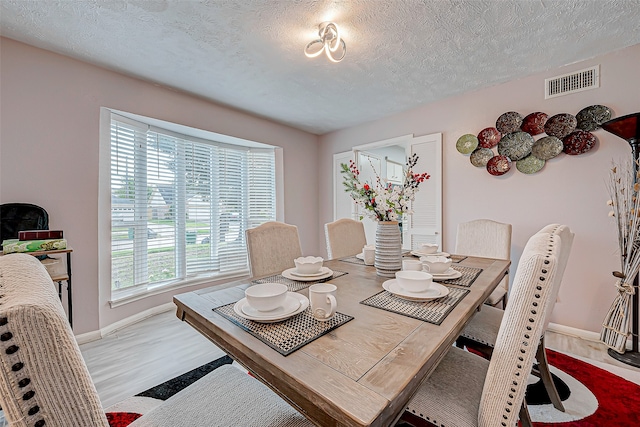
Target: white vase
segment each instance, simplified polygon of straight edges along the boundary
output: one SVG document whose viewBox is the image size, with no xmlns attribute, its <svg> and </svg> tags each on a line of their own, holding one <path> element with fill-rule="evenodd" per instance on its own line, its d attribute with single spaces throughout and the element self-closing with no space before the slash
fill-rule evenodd
<svg viewBox="0 0 640 427">
<path fill-rule="evenodd" d="M 375 243 L 375 267 L 379 276 L 395 278 L 395 272 L 401 270 L 402 266 L 401 235 L 398 221 L 378 221 L 377 225 Z"/>
</svg>

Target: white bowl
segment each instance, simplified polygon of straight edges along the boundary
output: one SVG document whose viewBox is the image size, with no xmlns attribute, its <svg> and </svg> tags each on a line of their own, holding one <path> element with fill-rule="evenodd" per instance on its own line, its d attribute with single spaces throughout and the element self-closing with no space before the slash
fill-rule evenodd
<svg viewBox="0 0 640 427">
<path fill-rule="evenodd" d="M 433 285 L 433 276 L 427 272 L 421 271 L 414 271 L 406 270 L 396 272 L 395 276 L 398 283 L 404 290 L 411 292 L 425 292 Z"/>
<path fill-rule="evenodd" d="M 427 256 L 419 258 L 420 260 L 429 273 L 435 274 L 439 274 L 443 273 L 449 269 L 452 263 L 452 259 L 444 256 Z"/>
<path fill-rule="evenodd" d="M 271 311 L 283 305 L 286 299 L 288 289 L 286 285 L 277 283 L 265 283 L 251 286 L 245 290 L 245 295 L 249 305 L 259 311 Z"/>
<path fill-rule="evenodd" d="M 306 256 L 308 257 L 300 257 L 295 259 L 294 262 L 296 267 L 296 271 L 301 274 L 313 274 L 319 272 L 323 265 L 323 257 Z"/>
<path fill-rule="evenodd" d="M 420 245 L 419 252 L 425 254 L 432 254 L 437 252 L 438 250 L 439 245 L 434 243 L 425 243 Z"/>
</svg>

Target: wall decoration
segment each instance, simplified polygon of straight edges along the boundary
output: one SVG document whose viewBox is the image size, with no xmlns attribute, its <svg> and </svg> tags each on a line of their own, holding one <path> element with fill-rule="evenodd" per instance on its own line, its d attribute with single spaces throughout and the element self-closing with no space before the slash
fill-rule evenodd
<svg viewBox="0 0 640 427">
<path fill-rule="evenodd" d="M 470 133 L 460 136 L 456 143 L 456 150 L 465 155 L 469 154 L 471 164 L 476 167 L 484 167 L 490 175 L 499 176 L 506 174 L 512 167 L 512 162 L 515 162 L 515 169 L 524 174 L 534 174 L 543 169 L 547 161 L 563 153 L 573 156 L 583 154 L 593 149 L 597 142 L 597 137 L 591 132 L 600 128 L 602 124 L 611 119 L 612 111 L 608 107 L 596 104 L 583 108 L 575 116 L 569 113 L 561 113 L 550 116 L 543 112 L 533 112 L 524 116 L 517 112 L 511 111 L 501 114 L 496 121 L 495 127 L 486 127 L 476 135 Z"/>
<path fill-rule="evenodd" d="M 465 134 L 459 138 L 456 144 L 456 147 L 459 152 L 463 154 L 469 154 L 473 152 L 477 148 L 478 144 L 478 139 L 475 135 L 471 134 Z"/>
<path fill-rule="evenodd" d="M 506 112 L 499 117 L 496 122 L 496 129 L 502 133 L 503 135 L 514 132 L 519 131 L 523 121 L 523 116 L 516 112 Z"/>
<path fill-rule="evenodd" d="M 597 140 L 595 136 L 592 133 L 580 130 L 577 130 L 563 138 L 564 150 L 565 153 L 571 155 L 577 155 L 582 154 L 590 150 L 595 144 Z"/>
<path fill-rule="evenodd" d="M 533 136 L 540 134 L 544 132 L 544 126 L 548 118 L 548 114 L 541 112 L 535 112 L 526 116 L 523 120 L 522 126 L 521 127 L 522 131 L 526 132 Z"/>
<path fill-rule="evenodd" d="M 577 128 L 589 132 L 599 129 L 602 124 L 603 123 L 611 119 L 612 115 L 611 111 L 608 107 L 600 105 L 593 105 L 583 109 L 576 115 L 577 123 Z"/>
<path fill-rule="evenodd" d="M 491 158 L 488 162 L 486 167 L 488 172 L 492 175 L 497 176 L 503 175 L 508 172 L 511 168 L 511 160 L 507 157 L 502 155 L 498 155 Z"/>
<path fill-rule="evenodd" d="M 575 130 L 577 123 L 575 116 L 567 113 L 563 113 L 561 114 L 557 114 L 549 118 L 543 127 L 548 136 L 554 136 L 560 139 L 564 138 L 566 136 Z"/>
</svg>

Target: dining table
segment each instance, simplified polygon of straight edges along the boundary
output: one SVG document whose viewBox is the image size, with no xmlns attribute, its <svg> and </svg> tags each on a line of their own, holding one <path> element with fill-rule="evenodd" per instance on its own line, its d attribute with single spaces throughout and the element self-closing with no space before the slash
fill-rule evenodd
<svg viewBox="0 0 640 427">
<path fill-rule="evenodd" d="M 237 315 L 237 307 L 244 297 L 245 289 L 255 283 L 274 282 L 287 283 L 292 291 L 308 297 L 308 288 L 314 281 L 298 281 L 282 272 L 263 277 L 239 280 L 174 296 L 178 317 L 201 333 L 315 424 L 319 426 L 387 426 L 395 424 L 421 383 L 429 377 L 469 321 L 508 271 L 510 260 L 452 255 L 454 270 L 465 272 L 464 276 L 456 280 L 436 282 L 445 286 L 448 293 L 445 297 L 424 302 L 404 299 L 387 291 L 390 278 L 377 276 L 375 266 L 368 266 L 356 256 L 324 261 L 323 266 L 331 270 L 332 276 L 316 281 L 335 284 L 336 288 L 337 312 L 332 324 L 315 320 L 308 309 L 282 322 L 266 323 L 254 322 Z"/>
</svg>

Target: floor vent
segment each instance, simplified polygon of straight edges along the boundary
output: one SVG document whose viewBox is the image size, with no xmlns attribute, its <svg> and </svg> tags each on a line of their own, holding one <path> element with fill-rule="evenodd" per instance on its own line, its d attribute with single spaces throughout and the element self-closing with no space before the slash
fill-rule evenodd
<svg viewBox="0 0 640 427">
<path fill-rule="evenodd" d="M 578 92 L 598 88 L 599 86 L 599 65 L 575 72 L 551 78 L 545 79 L 545 99 L 552 98 Z"/>
</svg>

